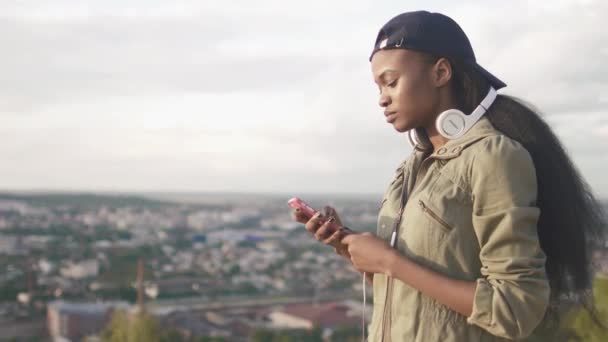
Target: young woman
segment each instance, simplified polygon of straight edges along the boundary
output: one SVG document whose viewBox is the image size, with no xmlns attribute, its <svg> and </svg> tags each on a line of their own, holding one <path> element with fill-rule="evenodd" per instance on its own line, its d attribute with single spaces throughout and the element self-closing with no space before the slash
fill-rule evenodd
<svg viewBox="0 0 608 342">
<path fill-rule="evenodd" d="M 534 110 L 514 98 L 495 93 L 506 85 L 478 64 L 468 39 L 457 23 L 445 15 L 420 11 L 400 14 L 385 24 L 379 32 L 370 60 L 373 77 L 379 88 L 379 101 L 388 122 L 399 132 L 408 132 L 415 147 L 410 157 L 400 165 L 384 196 L 379 213 L 377 234 L 344 234 L 345 230 L 330 231 L 327 224 L 319 224 L 320 215 L 309 218 L 296 211 L 293 216 L 321 241 L 332 246 L 373 282 L 373 317 L 369 329 L 369 341 L 499 341 L 505 339 L 526 339 L 567 296 L 588 308 L 593 308 L 589 293 L 593 273 L 589 258 L 591 241 L 598 241 L 604 224 L 598 204 L 549 127 Z M 326 215 L 341 225 L 336 211 L 326 206 Z"/>
</svg>

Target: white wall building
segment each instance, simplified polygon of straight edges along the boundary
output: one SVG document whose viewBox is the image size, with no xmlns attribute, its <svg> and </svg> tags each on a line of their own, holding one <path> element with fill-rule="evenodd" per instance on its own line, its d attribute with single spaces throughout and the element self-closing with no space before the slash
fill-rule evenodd
<svg viewBox="0 0 608 342">
<path fill-rule="evenodd" d="M 94 259 L 91 260 L 87 260 L 77 263 L 69 262 L 66 266 L 62 267 L 60 271 L 61 275 L 67 278 L 78 279 L 82 279 L 99 275 L 99 262 Z"/>
</svg>

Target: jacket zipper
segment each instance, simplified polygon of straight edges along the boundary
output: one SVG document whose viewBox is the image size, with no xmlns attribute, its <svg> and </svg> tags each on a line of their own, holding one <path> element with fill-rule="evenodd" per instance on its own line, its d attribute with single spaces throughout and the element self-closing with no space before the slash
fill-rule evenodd
<svg viewBox="0 0 608 342">
<path fill-rule="evenodd" d="M 385 342 L 385 335 L 387 322 L 390 324 L 391 316 L 386 320 L 387 313 L 390 314 L 391 306 L 389 303 L 389 299 L 392 299 L 392 290 L 393 278 L 387 275 L 387 282 L 385 294 L 385 299 L 383 313 L 381 323 L 381 342 Z M 399 227 L 401 223 L 405 207 L 406 180 L 405 167 L 403 173 L 403 182 L 401 196 L 400 208 L 398 212 L 398 216 L 395 225 L 393 229 L 393 233 L 395 236 L 391 236 L 391 241 L 394 237 L 395 241 L 393 248 L 396 248 L 396 244 Z M 430 159 L 428 157 L 422 161 L 416 171 L 416 176 L 415 180 L 414 189 L 418 184 L 418 179 L 420 171 L 423 165 L 426 161 Z M 408 196 L 411 194 L 410 192 Z"/>
<path fill-rule="evenodd" d="M 385 334 L 387 322 L 390 322 L 391 318 L 390 311 L 391 307 L 389 303 L 389 298 L 392 297 L 392 292 L 393 278 L 387 275 L 387 282 L 386 286 L 384 307 L 383 311 L 382 320 L 382 328 L 381 341 L 384 342 L 385 340 Z M 397 220 L 391 236 L 391 244 L 394 240 L 394 246 L 396 249 L 396 243 L 398 227 L 399 227 L 404 210 L 403 205 L 399 209 Z"/>
<path fill-rule="evenodd" d="M 390 312 L 391 307 L 388 303 L 390 297 L 391 297 L 393 277 L 387 276 L 387 281 L 385 295 L 385 299 L 382 318 L 381 325 L 381 341 L 384 342 L 385 340 L 385 336 L 386 326 L 387 322 L 390 322 L 390 316 L 386 319 Z M 395 224 L 392 231 L 391 238 L 391 247 L 396 248 L 397 235 L 399 227 L 401 223 L 404 210 L 405 203 L 404 199 L 406 183 L 405 185 L 405 170 L 404 168 L 403 182 L 400 201 L 400 206 Z"/>
<path fill-rule="evenodd" d="M 441 225 L 442 225 L 444 229 L 448 231 L 448 232 L 452 230 L 452 228 L 449 224 L 433 211 L 428 207 L 426 205 L 422 200 L 419 200 L 419 204 L 421 208 L 424 212 L 430 216 L 435 220 Z"/>
</svg>

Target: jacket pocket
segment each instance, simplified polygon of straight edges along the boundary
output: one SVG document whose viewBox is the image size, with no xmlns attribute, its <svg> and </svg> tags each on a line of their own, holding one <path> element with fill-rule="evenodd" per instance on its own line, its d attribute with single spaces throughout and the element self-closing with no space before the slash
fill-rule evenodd
<svg viewBox="0 0 608 342">
<path fill-rule="evenodd" d="M 448 233 L 452 230 L 452 226 L 450 225 L 443 219 L 430 208 L 427 206 L 423 200 L 419 199 L 418 203 L 421 209 L 424 213 L 430 217 L 440 225 L 441 229 Z"/>
</svg>

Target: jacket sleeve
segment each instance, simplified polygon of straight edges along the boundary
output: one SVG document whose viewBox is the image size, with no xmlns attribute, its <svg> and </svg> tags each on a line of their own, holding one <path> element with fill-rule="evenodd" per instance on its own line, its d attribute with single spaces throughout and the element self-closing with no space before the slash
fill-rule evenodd
<svg viewBox="0 0 608 342">
<path fill-rule="evenodd" d="M 478 326 L 494 335 L 510 339 L 520 339 L 529 336 L 542 320 L 549 302 L 550 287 L 545 272 L 546 257 L 539 244 L 537 226 L 540 210 L 536 205 L 537 195 L 537 185 L 535 167 L 527 150 L 517 142 L 503 136 L 486 138 L 482 143 L 483 148 L 475 157 L 470 169 L 473 204 L 473 226 L 479 243 L 482 278 L 477 279 L 472 313 L 467 322 Z"/>
</svg>

